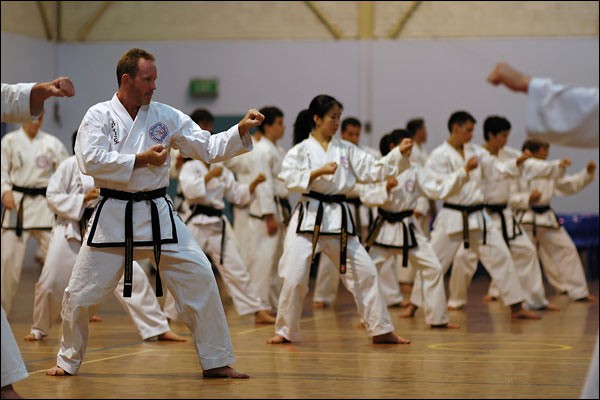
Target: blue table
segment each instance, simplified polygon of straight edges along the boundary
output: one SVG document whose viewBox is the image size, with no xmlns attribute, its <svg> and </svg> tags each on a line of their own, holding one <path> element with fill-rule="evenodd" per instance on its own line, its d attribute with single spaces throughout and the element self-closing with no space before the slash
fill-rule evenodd
<svg viewBox="0 0 600 400">
<path fill-rule="evenodd" d="M 586 272 L 588 279 L 596 279 L 599 275 L 599 265 L 598 261 L 599 247 L 599 215 L 587 213 L 573 213 L 569 214 L 557 214 L 559 220 L 571 237 L 578 250 L 585 252 L 585 262 Z"/>
</svg>

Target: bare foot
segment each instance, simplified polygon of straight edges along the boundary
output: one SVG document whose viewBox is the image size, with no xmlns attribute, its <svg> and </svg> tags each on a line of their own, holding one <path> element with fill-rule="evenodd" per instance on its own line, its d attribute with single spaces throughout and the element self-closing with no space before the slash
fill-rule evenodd
<svg viewBox="0 0 600 400">
<path fill-rule="evenodd" d="M 90 318 L 89 322 L 102 322 L 102 318 L 100 316 L 94 315 Z"/>
<path fill-rule="evenodd" d="M 406 309 L 399 314 L 397 315 L 401 318 L 410 318 L 414 317 L 415 313 L 418 308 L 417 306 L 411 303 L 406 307 Z"/>
<path fill-rule="evenodd" d="M 561 309 L 560 307 L 552 303 L 547 303 L 549 304 L 541 309 L 541 310 L 548 311 L 560 311 Z"/>
<path fill-rule="evenodd" d="M 315 301 L 313 303 L 313 308 L 316 309 L 323 309 L 327 307 L 327 304 L 325 302 Z"/>
<path fill-rule="evenodd" d="M 511 317 L 514 319 L 531 319 L 538 320 L 542 318 L 542 317 L 528 310 L 522 308 L 519 310 L 511 312 Z"/>
<path fill-rule="evenodd" d="M 431 328 L 452 329 L 459 329 L 460 327 L 460 325 L 450 322 L 449 322 L 445 324 L 431 325 Z"/>
<path fill-rule="evenodd" d="M 411 304 L 410 301 L 411 300 L 405 300 L 400 303 L 400 307 L 403 308 L 407 307 Z"/>
<path fill-rule="evenodd" d="M 592 295 L 588 295 L 588 296 L 574 300 L 577 302 L 581 302 L 596 303 L 598 302 L 598 298 L 596 296 Z"/>
<path fill-rule="evenodd" d="M 26 341 L 38 341 L 42 340 L 44 336 L 40 333 L 37 332 L 35 333 L 32 332 L 25 336 L 24 339 Z"/>
<path fill-rule="evenodd" d="M 57 366 L 54 367 L 46 371 L 46 375 L 51 376 L 71 376 L 71 374 L 67 372 L 62 368 Z"/>
<path fill-rule="evenodd" d="M 464 308 L 464 304 L 463 306 L 452 306 L 448 305 L 448 310 L 451 311 L 461 310 Z"/>
<path fill-rule="evenodd" d="M 498 298 L 494 296 L 487 294 L 489 295 L 485 295 L 483 299 L 486 302 L 494 302 L 498 300 Z"/>
<path fill-rule="evenodd" d="M 22 398 L 14 389 L 11 383 L 10 385 L 3 386 L 1 389 L 1 398 L 4 399 L 20 399 Z"/>
<path fill-rule="evenodd" d="M 276 320 L 276 319 L 265 310 L 262 310 L 255 313 L 255 324 L 274 324 Z"/>
<path fill-rule="evenodd" d="M 271 338 L 267 340 L 267 344 L 279 344 L 290 343 L 292 342 L 281 336 L 277 334 Z"/>
<path fill-rule="evenodd" d="M 221 367 L 210 369 L 203 371 L 203 377 L 208 378 L 221 378 L 244 379 L 248 379 L 249 375 L 239 372 L 228 366 L 224 366 L 226 367 Z"/>
<path fill-rule="evenodd" d="M 157 339 L 160 341 L 168 341 L 181 342 L 185 342 L 186 340 L 184 337 L 180 336 L 175 333 L 171 331 L 168 331 L 168 332 L 158 335 Z"/>
<path fill-rule="evenodd" d="M 373 344 L 409 344 L 412 342 L 408 339 L 406 339 L 399 336 L 392 332 L 384 334 L 375 336 L 372 339 Z"/>
</svg>

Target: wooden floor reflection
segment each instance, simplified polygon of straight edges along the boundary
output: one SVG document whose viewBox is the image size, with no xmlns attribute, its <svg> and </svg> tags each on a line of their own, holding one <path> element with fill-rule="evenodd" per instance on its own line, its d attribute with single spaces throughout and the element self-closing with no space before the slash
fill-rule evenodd
<svg viewBox="0 0 600 400">
<path fill-rule="evenodd" d="M 40 268 L 24 270 L 15 309 L 10 316 L 11 324 L 30 374 L 28 378 L 13 385 L 26 398 L 396 398 L 575 398 L 579 396 L 591 357 L 598 328 L 598 304 L 574 303 L 548 289 L 550 300 L 563 308 L 558 312 L 544 312 L 542 321 L 511 321 L 508 308 L 498 303 L 486 303 L 482 301 L 489 279 L 484 275 L 477 275 L 469 291 L 469 304 L 465 310 L 450 312 L 452 321 L 463 325 L 459 330 L 433 330 L 424 323 L 422 309 L 412 320 L 398 319 L 399 308 L 390 308 L 397 333 L 412 340 L 411 345 L 373 345 L 362 328 L 351 296 L 342 287 L 335 307 L 319 310 L 311 308 L 312 288 L 306 299 L 301 327 L 303 336 L 302 342 L 283 345 L 266 345 L 266 339 L 273 335 L 273 327 L 254 325 L 253 316 L 238 317 L 229 298 L 224 301 L 237 359 L 235 367 L 251 376 L 250 380 L 225 380 L 203 379 L 194 347 L 191 343 L 143 342 L 128 317 L 113 297 L 99 311 L 104 321 L 91 324 L 89 346 L 79 375 L 72 377 L 47 377 L 44 371 L 55 364 L 60 325 L 42 342 L 27 342 L 23 340 L 30 327 L 34 284 Z M 184 323 L 173 323 L 172 329 L 183 336 L 191 337 Z M 589 283 L 593 294 L 598 295 L 598 280 Z"/>
</svg>

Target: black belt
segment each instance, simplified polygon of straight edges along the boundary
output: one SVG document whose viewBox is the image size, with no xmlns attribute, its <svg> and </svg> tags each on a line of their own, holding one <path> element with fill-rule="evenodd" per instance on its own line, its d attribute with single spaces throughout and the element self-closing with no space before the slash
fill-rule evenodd
<svg viewBox="0 0 600 400">
<path fill-rule="evenodd" d="M 533 227 L 533 233 L 534 237 L 537 237 L 537 229 L 536 218 L 536 214 L 542 214 L 552 209 L 550 205 L 546 205 L 544 206 L 532 206 L 530 207 L 532 211 L 534 211 L 533 219 L 532 223 Z M 556 217 L 557 221 L 559 221 L 558 217 L 557 219 Z"/>
<path fill-rule="evenodd" d="M 19 205 L 17 212 L 16 233 L 17 237 L 22 237 L 24 215 L 23 214 L 24 209 L 23 206 L 25 197 L 29 196 L 33 197 L 41 195 L 45 197 L 47 188 L 46 187 L 36 188 L 21 187 L 19 186 L 13 185 L 12 190 L 15 191 L 20 192 L 24 194 L 21 199 Z"/>
<path fill-rule="evenodd" d="M 95 208 L 85 208 L 84 212 L 81 219 L 79 221 L 79 225 L 81 237 L 81 241 L 83 242 L 83 239 L 85 235 L 88 223 L 92 215 Z"/>
<path fill-rule="evenodd" d="M 466 206 L 449 203 L 444 202 L 443 207 L 459 211 L 462 213 L 463 231 L 463 238 L 464 248 L 467 249 L 470 247 L 469 238 L 469 229 L 468 218 L 469 214 L 479 211 L 483 211 L 485 205 L 481 204 Z M 483 244 L 486 245 L 487 231 L 485 217 L 483 217 Z"/>
<path fill-rule="evenodd" d="M 110 198 L 127 201 L 125 212 L 125 255 L 124 288 L 123 297 L 131 297 L 132 291 L 133 265 L 133 215 L 132 217 L 133 202 L 149 201 L 151 209 L 151 216 L 154 256 L 157 270 L 156 275 L 156 296 L 161 297 L 163 293 L 159 270 L 160 257 L 161 253 L 161 242 L 160 223 L 158 209 L 154 201 L 151 200 L 167 196 L 167 187 L 145 192 L 138 192 L 134 193 L 101 188 L 100 193 L 105 199 Z"/>
<path fill-rule="evenodd" d="M 402 261 L 402 267 L 408 267 L 408 254 L 411 247 L 408 239 L 410 233 L 410 239 L 416 248 L 416 239 L 414 231 L 414 225 L 412 222 L 406 225 L 404 219 L 413 215 L 413 210 L 407 210 L 399 212 L 391 212 L 378 208 L 378 216 L 372 226 L 367 237 L 365 248 L 368 252 L 374 243 L 384 222 L 397 223 L 401 223 L 403 228 Z"/>
<path fill-rule="evenodd" d="M 362 202 L 359 197 L 354 197 L 356 198 L 349 198 L 348 197 L 347 202 L 353 204 L 355 212 L 356 230 L 359 241 L 362 243 L 362 221 L 360 213 L 360 207 L 362 204 Z"/>
<path fill-rule="evenodd" d="M 280 204 L 282 211 L 282 216 L 283 222 L 286 226 L 288 224 L 291 217 L 291 212 L 292 210 L 291 205 L 287 198 L 286 198 L 275 196 L 276 201 Z"/>
<path fill-rule="evenodd" d="M 320 229 L 323 217 L 323 203 L 336 203 L 340 204 L 342 209 L 340 241 L 340 263 L 339 270 L 340 274 L 346 274 L 347 244 L 347 227 L 346 204 L 345 206 L 346 199 L 346 195 L 326 195 L 312 191 L 304 196 L 316 199 L 319 201 L 314 227 L 312 241 L 312 251 L 311 262 L 314 261 L 316 247 L 320 233 Z"/>
<path fill-rule="evenodd" d="M 208 206 L 197 204 L 193 204 L 190 216 L 185 221 L 186 225 L 194 216 L 202 214 L 203 215 L 221 217 L 223 216 L 223 210 L 218 209 Z M 226 224 L 225 219 L 221 218 L 222 223 L 221 236 L 221 247 L 220 262 L 223 266 L 223 257 L 225 246 L 225 242 Z"/>
</svg>

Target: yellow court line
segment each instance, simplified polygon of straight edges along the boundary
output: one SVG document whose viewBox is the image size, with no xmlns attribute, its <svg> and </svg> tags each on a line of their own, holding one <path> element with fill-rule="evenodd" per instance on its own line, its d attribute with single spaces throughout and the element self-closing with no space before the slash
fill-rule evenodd
<svg viewBox="0 0 600 400">
<path fill-rule="evenodd" d="M 119 358 L 142 354 L 157 351 L 153 349 L 148 349 L 150 350 L 145 350 L 137 352 L 130 353 L 118 355 L 116 356 L 107 357 L 91 361 L 83 362 L 82 365 L 87 365 L 95 363 L 109 360 Z M 47 367 L 46 369 L 29 372 L 30 376 L 31 375 L 43 372 L 45 373 L 48 369 Z"/>
<path fill-rule="evenodd" d="M 514 341 L 510 342 L 452 342 L 427 345 L 428 348 L 439 350 L 462 351 L 511 351 L 538 352 L 571 350 L 573 347 L 567 345 L 538 342 L 529 342 Z M 512 344 L 521 345 L 552 346 L 556 348 L 542 349 L 523 349 L 517 348 L 512 350 L 510 349 L 503 349 L 499 348 L 495 349 L 479 349 L 473 346 L 482 345 L 514 345 Z M 454 345 L 467 345 L 467 348 L 455 348 Z"/>
<path fill-rule="evenodd" d="M 253 328 L 249 330 L 242 331 L 233 333 L 235 335 L 244 335 L 250 333 L 264 330 L 266 328 L 274 329 L 274 325 L 270 324 L 256 328 Z M 312 316 L 314 317 L 302 318 L 300 323 L 304 323 L 312 321 L 316 321 L 324 319 L 331 319 L 331 315 L 323 315 L 325 316 L 318 317 Z M 346 313 L 340 313 L 342 315 Z M 336 315 L 337 318 L 340 315 Z"/>
</svg>

